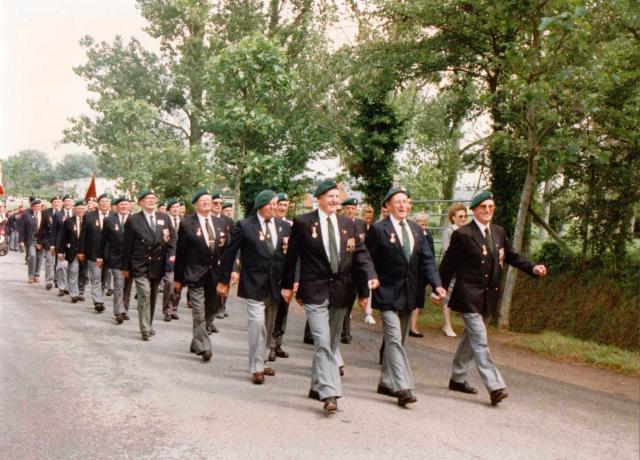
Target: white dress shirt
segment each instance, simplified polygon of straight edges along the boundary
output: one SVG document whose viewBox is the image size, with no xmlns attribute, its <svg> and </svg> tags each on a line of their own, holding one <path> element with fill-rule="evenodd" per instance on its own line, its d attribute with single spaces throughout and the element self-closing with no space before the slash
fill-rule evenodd
<svg viewBox="0 0 640 460">
<path fill-rule="evenodd" d="M 269 229 L 272 241 L 273 247 L 276 248 L 277 246 L 277 233 L 274 220 L 274 217 L 271 217 L 269 224 Z M 257 214 L 259 221 L 261 230 L 266 238 L 265 227 L 265 220 L 263 216 L 258 212 Z"/>
<path fill-rule="evenodd" d="M 143 213 L 145 217 L 149 226 L 149 227 L 153 229 L 155 226 L 157 229 L 157 223 L 156 219 L 155 212 L 148 213 L 147 211 L 143 211 Z M 151 224 L 151 218 L 153 218 L 153 223 L 154 225 Z"/>
<path fill-rule="evenodd" d="M 208 246 L 209 241 L 215 241 L 215 231 L 212 218 L 212 214 L 206 217 L 201 215 L 202 214 L 196 213 L 203 233 Z M 208 235 L 206 223 L 208 221 L 210 226 L 214 233 L 213 235 Z"/>
<path fill-rule="evenodd" d="M 339 228 L 337 222 L 337 217 L 335 213 L 330 216 L 325 213 L 318 207 L 318 212 L 320 223 L 323 243 L 328 260 L 330 260 L 330 253 L 329 246 L 328 219 L 330 219 L 334 229 L 335 238 L 337 247 L 336 248 L 337 253 L 339 258 L 340 254 L 340 235 Z"/>
<path fill-rule="evenodd" d="M 486 233 L 485 232 L 488 227 L 489 229 L 489 224 L 486 225 L 481 223 L 474 217 L 474 221 L 478 226 L 479 227 L 482 234 L 482 235 L 486 237 Z"/>
<path fill-rule="evenodd" d="M 390 215 L 390 219 L 399 238 L 399 240 L 403 248 L 404 248 L 405 243 L 402 238 L 402 228 L 400 224 L 401 221 L 397 219 L 392 215 Z M 414 245 L 414 241 L 413 234 L 411 228 L 404 218 L 405 228 L 409 236 L 409 253 L 411 254 L 413 250 Z"/>
</svg>

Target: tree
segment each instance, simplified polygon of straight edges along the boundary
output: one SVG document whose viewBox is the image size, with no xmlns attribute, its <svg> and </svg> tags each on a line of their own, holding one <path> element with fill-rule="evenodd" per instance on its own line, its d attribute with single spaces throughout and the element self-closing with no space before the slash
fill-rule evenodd
<svg viewBox="0 0 640 460">
<path fill-rule="evenodd" d="M 93 155 L 85 153 L 73 153 L 69 154 L 66 154 L 60 162 L 55 166 L 55 175 L 60 180 L 67 180 L 88 177 L 97 171 L 97 158 Z"/>
<path fill-rule="evenodd" d="M 45 153 L 34 149 L 26 149 L 11 155 L 3 162 L 4 178 L 4 187 L 7 194 L 18 196 L 35 196 L 51 188 L 55 181 L 55 174 L 53 166 Z"/>
</svg>

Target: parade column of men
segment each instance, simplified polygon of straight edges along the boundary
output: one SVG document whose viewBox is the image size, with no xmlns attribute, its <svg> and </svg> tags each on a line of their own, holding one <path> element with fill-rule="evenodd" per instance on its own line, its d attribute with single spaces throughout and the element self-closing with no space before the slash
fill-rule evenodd
<svg viewBox="0 0 640 460">
<path fill-rule="evenodd" d="M 490 403 L 495 406 L 508 397 L 506 384 L 492 360 L 488 344 L 486 325 L 498 307 L 504 262 L 534 277 L 546 276 L 546 266 L 532 263 L 512 250 L 504 230 L 491 222 L 496 205 L 490 192 L 479 192 L 472 200 L 473 221 L 456 229 L 437 273 L 433 250 L 419 225 L 408 219 L 410 194 L 401 187 L 390 189 L 381 204 L 387 216 L 372 225 L 354 218 L 357 201 L 352 198 L 342 201 L 344 215 L 336 215 L 340 196 L 335 180 L 325 180 L 315 189 L 319 209 L 295 217 L 293 223 L 287 221 L 288 195 L 264 189 L 254 200 L 255 214 L 234 224 L 230 216 L 221 213 L 232 207 L 223 205 L 221 196 L 199 188 L 191 200 L 196 211 L 186 217 L 183 205 L 174 199 L 167 203 L 167 214 L 156 212 L 157 196 L 149 189 L 137 195 L 141 211 L 130 215 L 133 204 L 124 196 L 112 201 L 105 194 L 86 203 L 95 210 L 86 214 L 85 202 L 67 196 L 51 198 L 52 207 L 43 211 L 41 200 L 31 199 L 29 211 L 9 217 L 6 225 L 16 225 L 19 247 L 26 251 L 29 283 L 38 282 L 43 253 L 47 253 L 45 265 L 46 290 L 57 284 L 60 296 L 69 293 L 72 304 L 82 300 L 81 265 L 87 259 L 95 309 L 103 311 L 101 275 L 107 271 L 114 279 L 113 312 L 117 325 L 129 319 L 127 315 L 132 284 L 136 284 L 140 333 L 144 341 L 156 333 L 152 326 L 158 287 L 163 278 L 171 302 L 163 304 L 163 314 L 173 319 L 182 286 L 188 288 L 188 301 L 193 308 L 193 334 L 190 350 L 209 362 L 212 356 L 211 335 L 214 316 L 219 313 L 234 281 L 240 280 L 238 294 L 247 304 L 250 376 L 253 383 L 262 385 L 265 375 L 276 375 L 267 362 L 289 355 L 281 348 L 289 304 L 294 294 L 304 308 L 314 347 L 309 398 L 322 401 L 325 412 L 333 413 L 342 394 L 341 373 L 342 359 L 337 345 L 341 337 L 351 337 L 345 321 L 357 295 L 359 305 L 366 309 L 370 298 L 373 308 L 380 311 L 383 327 L 382 367 L 377 392 L 397 398 L 400 407 L 416 402 L 414 381 L 405 348 L 411 311 L 424 303 L 426 283 L 432 287 L 432 302 L 441 303 L 453 278 L 457 280 L 451 292 L 450 307 L 461 313 L 465 326 L 453 360 L 449 390 L 472 394 L 478 393 L 466 380 L 473 360 L 490 395 Z"/>
</svg>

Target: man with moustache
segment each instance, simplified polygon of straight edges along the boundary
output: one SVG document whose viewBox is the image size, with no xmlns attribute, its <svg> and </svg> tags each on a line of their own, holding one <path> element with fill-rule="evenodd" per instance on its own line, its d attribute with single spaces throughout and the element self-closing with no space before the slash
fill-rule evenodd
<svg viewBox="0 0 640 460">
<path fill-rule="evenodd" d="M 124 231 L 130 212 L 130 203 L 126 197 L 121 196 L 113 201 L 116 212 L 106 217 L 103 222 L 99 247 L 96 263 L 103 271 L 110 271 L 113 281 L 113 311 L 116 323 L 118 326 L 125 320 L 129 320 L 128 312 L 132 283 L 132 277 L 125 278 L 122 268 L 123 264 L 124 238 Z"/>
<path fill-rule="evenodd" d="M 19 244 L 27 253 L 28 280 L 29 284 L 37 283 L 39 280 L 40 269 L 43 257 L 43 246 L 39 241 L 41 226 L 43 225 L 42 204 L 39 199 L 33 199 L 30 204 L 30 210 L 25 212 L 20 222 L 19 233 Z"/>
<path fill-rule="evenodd" d="M 42 216 L 43 220 L 38 240 L 43 249 L 45 265 L 45 284 L 46 290 L 51 290 L 53 287 L 55 279 L 55 266 L 56 262 L 55 249 L 51 244 L 53 229 L 54 216 L 62 207 L 62 199 L 58 196 L 54 196 L 50 200 L 52 206 L 42 212 Z"/>
<path fill-rule="evenodd" d="M 489 392 L 491 404 L 495 406 L 508 397 L 506 385 L 500 373 L 492 360 L 488 343 L 486 326 L 497 307 L 499 301 L 503 266 L 504 262 L 534 277 L 546 276 L 546 266 L 534 264 L 512 250 L 504 229 L 490 221 L 496 208 L 491 192 L 484 191 L 477 194 L 469 205 L 474 216 L 473 220 L 452 233 L 450 243 L 440 264 L 440 275 L 445 289 L 447 289 L 452 279 L 456 279 L 449 303 L 450 308 L 461 313 L 465 326 L 453 362 L 453 368 L 449 386 L 449 390 L 472 394 L 476 394 L 477 390 L 468 384 L 467 376 L 470 365 L 474 361 L 484 384 Z"/>
<path fill-rule="evenodd" d="M 179 293 L 184 285 L 188 290 L 187 297 L 192 307 L 193 331 L 190 351 L 201 357 L 206 362 L 212 358 L 212 344 L 209 336 L 206 331 L 206 310 L 212 311 L 215 307 L 217 295 L 216 288 L 220 274 L 220 261 L 224 251 L 227 238 L 222 219 L 211 216 L 211 193 L 205 188 L 200 188 L 193 194 L 192 203 L 195 208 L 195 212 L 185 217 L 179 225 L 174 274 L 175 292 Z"/>
<path fill-rule="evenodd" d="M 355 288 L 354 280 L 360 281 L 359 292 L 377 288 L 379 282 L 370 257 L 359 236 L 357 225 L 351 220 L 336 214 L 340 199 L 337 183 L 330 178 L 320 183 L 314 194 L 318 201 L 318 209 L 295 217 L 289 241 L 281 294 L 289 302 L 297 273 L 296 267 L 299 262 L 299 282 L 297 296 L 303 304 L 314 340 L 314 351 L 311 387 L 308 397 L 322 401 L 324 412 L 333 413 L 337 410 L 337 398 L 342 397 L 342 389 L 338 358 L 336 354 L 344 317 Z"/>
<path fill-rule="evenodd" d="M 61 244 L 61 240 L 63 231 L 64 221 L 74 216 L 74 201 L 71 196 L 65 195 L 62 200 L 62 209 L 53 214 L 53 219 L 50 246 L 50 250 L 54 250 L 59 257 L 57 249 Z M 63 258 L 57 257 L 55 272 L 55 277 L 59 291 L 57 295 L 61 297 L 68 293 L 68 288 L 67 284 L 68 278 L 68 262 Z"/>
<path fill-rule="evenodd" d="M 83 261 L 84 257 L 81 253 L 81 245 L 84 238 L 84 227 L 83 222 L 86 211 L 86 207 L 83 200 L 77 200 L 74 205 L 74 212 L 73 217 L 68 218 L 64 221 L 57 249 L 58 258 L 60 262 L 66 261 L 68 266 L 66 279 L 68 291 L 73 304 L 84 300 L 79 288 L 80 263 Z"/>
<path fill-rule="evenodd" d="M 424 293 L 425 283 L 430 284 L 439 298 L 446 298 L 446 292 L 442 287 L 435 263 L 435 257 L 419 225 L 407 219 L 409 208 L 409 194 L 402 186 L 390 190 L 384 198 L 383 205 L 389 210 L 390 216 L 373 224 L 367 232 L 365 243 L 381 281 L 379 288 L 372 293 L 372 307 L 380 311 L 382 317 L 385 347 L 382 362 L 382 369 L 377 392 L 397 398 L 398 405 L 403 407 L 418 400 L 411 392 L 416 388 L 404 345 L 409 331 L 409 323 L 412 312 L 416 307 L 424 302 Z"/>
<path fill-rule="evenodd" d="M 290 226 L 287 222 L 276 216 L 277 194 L 271 190 L 264 190 L 256 195 L 254 202 L 255 214 L 236 223 L 222 261 L 220 281 L 217 289 L 220 296 L 227 298 L 232 271 L 236 262 L 236 255 L 240 250 L 240 264 L 241 270 L 238 296 L 244 298 L 247 306 L 249 346 L 249 370 L 253 384 L 262 384 L 265 376 L 275 376 L 275 370 L 265 366 L 271 347 L 273 329 L 279 301 L 281 278 L 285 263 L 285 255 L 287 248 Z"/>
<path fill-rule="evenodd" d="M 144 341 L 148 341 L 156 333 L 152 326 L 158 288 L 164 274 L 166 260 L 175 261 L 175 234 L 166 214 L 155 212 L 158 197 L 150 190 L 144 190 L 138 196 L 138 203 L 143 210 L 132 215 L 128 218 L 125 228 L 122 267 L 125 278 L 132 277 L 136 287 L 140 333 Z"/>
<path fill-rule="evenodd" d="M 104 221 L 110 216 L 111 198 L 106 194 L 102 194 L 97 199 L 97 207 L 94 211 L 86 213 L 84 221 L 84 239 L 81 245 L 81 252 L 86 262 L 91 289 L 91 295 L 95 311 L 101 313 L 105 310 L 102 286 L 102 268 L 97 262 L 100 248 L 102 231 L 104 227 Z"/>
</svg>

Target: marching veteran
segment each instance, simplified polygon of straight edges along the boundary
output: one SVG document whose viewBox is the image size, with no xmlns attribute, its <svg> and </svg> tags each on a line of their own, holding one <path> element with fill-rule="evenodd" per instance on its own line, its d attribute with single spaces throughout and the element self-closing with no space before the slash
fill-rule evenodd
<svg viewBox="0 0 640 460">
<path fill-rule="evenodd" d="M 299 259 L 299 281 L 297 297 L 303 304 L 314 342 L 311 389 L 308 397 L 324 402 L 323 409 L 331 414 L 337 410 L 337 398 L 342 397 L 342 389 L 338 358 L 336 354 L 345 314 L 353 298 L 354 280 L 362 280 L 357 292 L 365 292 L 367 287 L 374 290 L 378 285 L 377 276 L 369 254 L 360 238 L 357 224 L 352 220 L 336 214 L 340 201 L 340 195 L 336 181 L 328 178 L 319 184 L 314 194 L 318 201 L 318 209 L 295 217 L 291 232 L 282 285 L 282 295 L 287 301 L 291 298 L 296 272 L 296 266 Z"/>
<path fill-rule="evenodd" d="M 155 332 L 152 325 L 159 284 L 163 277 L 167 258 L 173 262 L 175 258 L 175 237 L 173 229 L 166 214 L 155 212 L 157 197 L 151 190 L 144 190 L 138 196 L 138 202 L 142 209 L 140 212 L 130 215 L 125 225 L 122 265 L 123 274 L 127 279 L 130 275 L 135 283 L 138 305 L 139 326 L 143 341 L 147 341 Z"/>
<path fill-rule="evenodd" d="M 500 297 L 501 278 L 504 264 L 508 264 L 532 276 L 545 276 L 547 271 L 545 265 L 536 265 L 512 250 L 503 228 L 490 222 L 496 207 L 491 192 L 484 191 L 477 194 L 469 205 L 474 216 L 473 220 L 452 233 L 450 244 L 440 264 L 440 274 L 445 290 L 449 285 L 452 279 L 456 279 L 449 303 L 450 308 L 461 313 L 465 326 L 453 362 L 453 368 L 449 386 L 450 390 L 473 394 L 478 393 L 467 381 L 467 374 L 472 361 L 475 361 L 482 380 L 489 392 L 492 405 L 497 405 L 508 396 L 505 382 L 492 360 L 488 344 L 486 325 L 497 307 Z"/>
<path fill-rule="evenodd" d="M 439 298 L 446 298 L 446 291 L 442 287 L 435 263 L 435 257 L 421 228 L 416 222 L 407 219 L 409 208 L 409 193 L 403 188 L 399 187 L 390 189 L 383 200 L 383 204 L 389 211 L 389 217 L 375 223 L 371 226 L 366 235 L 365 243 L 370 254 L 380 281 L 380 287 L 372 293 L 372 307 L 381 312 L 385 344 L 380 378 L 377 392 L 385 395 L 396 397 L 400 407 L 418 401 L 411 391 L 415 388 L 414 380 L 404 345 L 408 332 L 412 311 L 424 302 L 425 283 L 430 284 Z"/>
<path fill-rule="evenodd" d="M 264 190 L 256 195 L 254 202 L 255 214 L 236 223 L 231 235 L 229 245 L 224 254 L 220 280 L 217 289 L 221 297 L 227 297 L 232 272 L 238 251 L 240 251 L 240 262 L 241 272 L 238 290 L 238 296 L 245 299 L 247 310 L 249 350 L 249 369 L 253 384 L 263 384 L 265 375 L 275 376 L 273 368 L 265 366 L 273 340 L 272 334 L 280 298 L 281 279 L 285 264 L 285 257 L 291 225 L 283 219 L 276 217 L 277 194 L 270 190 Z"/>
<path fill-rule="evenodd" d="M 212 196 L 206 188 L 200 188 L 193 194 L 192 203 L 195 207 L 195 212 L 184 217 L 179 226 L 176 255 L 173 278 L 176 296 L 180 293 L 182 286 L 186 286 L 188 290 L 187 297 L 192 307 L 193 331 L 190 351 L 201 357 L 206 362 L 212 358 L 212 344 L 206 329 L 205 315 L 208 311 L 211 315 L 216 309 L 216 286 L 220 273 L 220 263 L 227 239 L 223 220 L 211 214 L 212 204 Z"/>
</svg>

